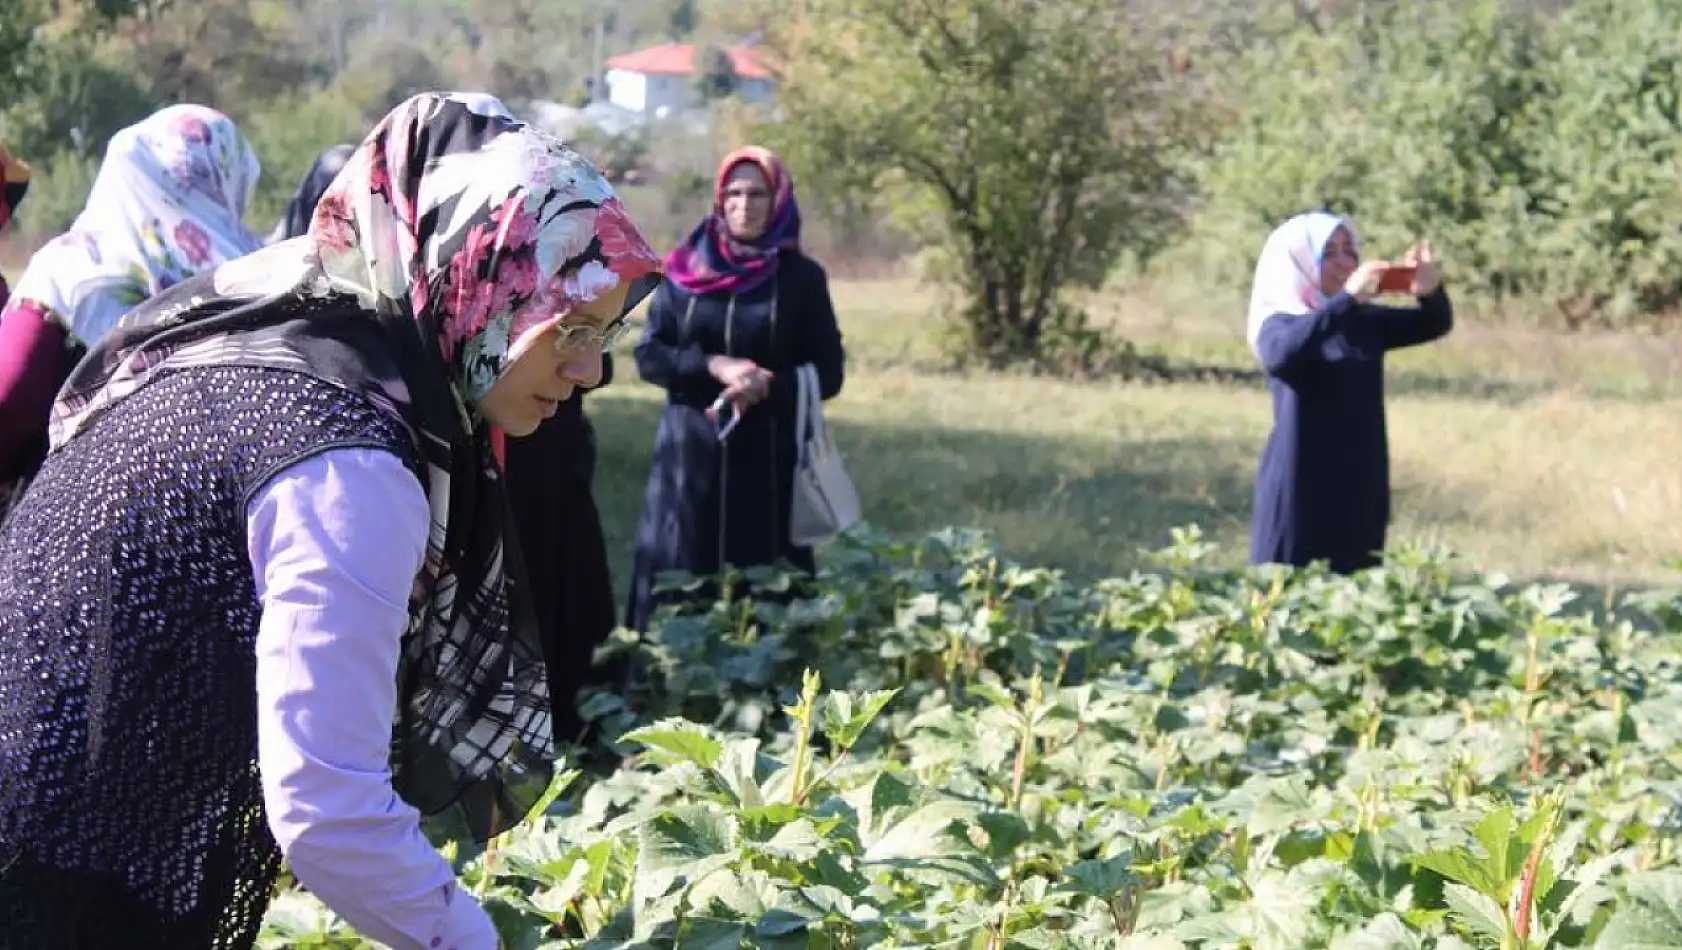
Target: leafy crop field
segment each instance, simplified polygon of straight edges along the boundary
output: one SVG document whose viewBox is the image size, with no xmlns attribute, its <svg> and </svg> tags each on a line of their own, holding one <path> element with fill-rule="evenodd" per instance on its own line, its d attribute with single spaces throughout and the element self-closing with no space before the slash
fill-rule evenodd
<svg viewBox="0 0 1682 950">
<path fill-rule="evenodd" d="M 643 671 L 631 689 L 587 703 L 613 747 L 562 778 L 545 813 L 483 850 L 449 849 L 465 883 L 489 902 L 508 948 L 818 948 L 1400 950 L 1682 949 L 1682 639 L 1682 594 L 1630 595 L 1614 616 L 1582 610 L 1565 587 L 1465 581 L 1465 566 L 1415 551 L 1360 579 L 1214 568 L 1200 534 L 1185 530 L 1154 559 L 1160 569 L 1085 585 L 1007 560 L 980 535 L 948 530 L 911 542 L 857 537 L 830 549 L 820 583 L 786 606 L 748 598 L 668 620 L 645 640 L 611 645 Z M 265 947 L 333 948 L 361 946 L 308 895 L 289 890 L 271 910 Z M 749 578 L 768 591 L 788 582 L 768 572 Z"/>
</svg>

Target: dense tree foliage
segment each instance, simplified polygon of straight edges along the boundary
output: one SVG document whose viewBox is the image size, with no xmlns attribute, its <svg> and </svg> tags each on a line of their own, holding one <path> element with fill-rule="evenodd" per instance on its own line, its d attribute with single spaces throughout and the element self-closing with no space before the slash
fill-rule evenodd
<svg viewBox="0 0 1682 950">
<path fill-rule="evenodd" d="M 1435 240 L 1464 299 L 1576 324 L 1661 321 L 1682 303 L 1682 4 L 1675 0 L 1187 0 L 949 0 L 744 0 L 13 0 L 0 24 L 0 78 L 9 85 L 0 136 L 42 172 L 21 224 L 27 242 L 66 224 L 77 208 L 108 135 L 158 105 L 183 98 L 223 107 L 247 127 L 265 162 L 254 218 L 269 221 L 321 146 L 358 137 L 393 102 L 421 88 L 483 88 L 524 109 L 532 100 L 581 101 L 601 57 L 675 39 L 696 43 L 706 67 L 695 82 L 719 122 L 711 142 L 676 124 L 622 140 L 595 134 L 585 144 L 627 175 L 649 162 L 664 166 L 638 198 L 663 238 L 682 232 L 703 204 L 711 162 L 748 135 L 785 151 L 800 179 L 809 221 L 849 255 L 901 253 L 910 240 L 954 291 L 967 352 L 989 360 L 1040 359 L 1090 344 L 1073 292 L 1141 264 L 1238 296 L 1266 230 L 1296 210 L 1324 205 L 1356 214 L 1372 253 L 1390 253 L 1418 234 Z M 726 45 L 756 39 L 780 80 L 775 107 L 756 111 L 733 100 Z"/>
</svg>

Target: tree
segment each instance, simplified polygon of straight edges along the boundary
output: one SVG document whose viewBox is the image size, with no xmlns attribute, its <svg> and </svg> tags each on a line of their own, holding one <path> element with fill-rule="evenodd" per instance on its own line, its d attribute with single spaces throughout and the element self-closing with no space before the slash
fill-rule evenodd
<svg viewBox="0 0 1682 950">
<path fill-rule="evenodd" d="M 710 102 L 727 97 L 735 91 L 737 82 L 734 62 L 727 50 L 713 45 L 707 45 L 696 52 L 696 90 L 702 102 Z"/>
<path fill-rule="evenodd" d="M 671 8 L 667 28 L 667 35 L 675 41 L 680 41 L 692 35 L 699 25 L 700 15 L 696 5 L 696 0 L 678 0 Z"/>
<path fill-rule="evenodd" d="M 924 230 L 946 254 L 970 352 L 995 363 L 1042 358 L 1050 335 L 1085 331 L 1084 316 L 1068 302 L 1067 289 L 1100 282 L 1125 249 L 1147 256 L 1164 246 L 1187 210 L 1176 162 L 1209 117 L 1190 72 L 1174 68 L 1163 44 L 1174 45 L 1176 35 L 1147 21 L 1167 19 L 1167 9 L 1142 0 L 801 0 L 767 22 L 766 44 L 780 63 L 782 121 L 764 130 L 805 174 L 823 179 L 831 191 L 867 192 L 902 185 L 900 207 L 924 216 Z"/>
<path fill-rule="evenodd" d="M 0 79 L 11 92 L 14 100 L 18 98 L 18 86 L 28 79 L 28 59 L 33 50 L 36 31 L 45 20 L 45 9 L 40 0 L 17 0 L 17 7 L 0 18 Z"/>
</svg>

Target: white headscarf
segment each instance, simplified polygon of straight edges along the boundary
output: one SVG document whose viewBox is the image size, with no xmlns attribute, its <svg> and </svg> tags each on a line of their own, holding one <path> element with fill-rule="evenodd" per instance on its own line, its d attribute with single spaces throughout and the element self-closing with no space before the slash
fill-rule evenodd
<svg viewBox="0 0 1682 950">
<path fill-rule="evenodd" d="M 230 118 L 208 107 L 184 104 L 167 107 L 113 135 L 85 205 L 69 231 L 43 246 L 31 259 L 14 292 L 14 302 L 31 301 L 88 347 L 96 344 L 133 306 L 192 276 L 258 249 L 260 242 L 243 225 L 243 216 L 260 174 L 259 159 Z"/>
<path fill-rule="evenodd" d="M 457 91 L 444 94 L 451 98 L 466 104 L 471 111 L 483 115 L 512 119 L 516 118 L 508 110 L 506 106 L 498 97 L 485 93 Z"/>
<path fill-rule="evenodd" d="M 1321 264 L 1326 244 L 1340 227 L 1346 231 L 1353 247 L 1358 250 L 1358 237 L 1352 223 L 1342 217 L 1324 212 L 1310 212 L 1293 217 L 1271 233 L 1263 246 L 1254 276 L 1247 317 L 1247 339 L 1252 351 L 1258 352 L 1258 341 L 1263 322 L 1277 314 L 1296 316 L 1308 314 L 1323 304 L 1325 299 L 1320 289 Z"/>
</svg>

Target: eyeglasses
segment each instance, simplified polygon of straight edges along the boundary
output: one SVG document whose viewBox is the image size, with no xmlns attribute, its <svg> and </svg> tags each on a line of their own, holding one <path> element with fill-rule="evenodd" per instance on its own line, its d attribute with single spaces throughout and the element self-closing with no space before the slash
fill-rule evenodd
<svg viewBox="0 0 1682 950">
<path fill-rule="evenodd" d="M 628 321 L 622 318 L 603 331 L 587 325 L 572 325 L 562 324 L 557 326 L 553 344 L 557 353 L 568 354 L 594 344 L 604 351 L 610 350 L 622 339 L 629 329 Z"/>
<path fill-rule="evenodd" d="M 586 325 L 558 324 L 553 346 L 559 354 L 568 354 L 596 342 L 604 352 L 613 348 L 629 330 L 627 316 L 653 292 L 662 280 L 662 274 L 657 270 L 636 279 L 630 285 L 618 320 L 602 332 Z"/>
</svg>

